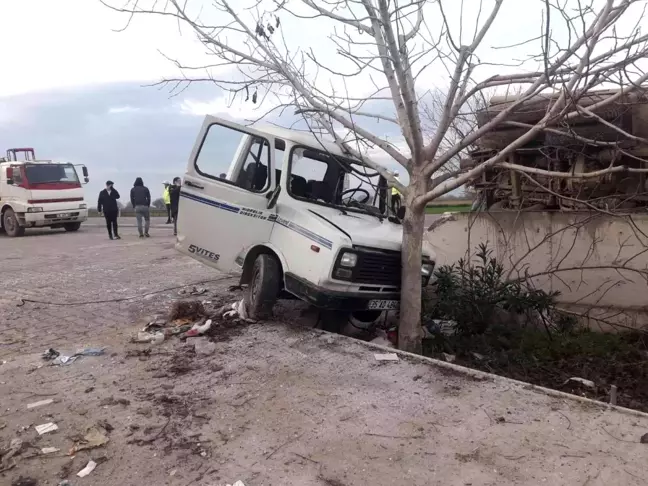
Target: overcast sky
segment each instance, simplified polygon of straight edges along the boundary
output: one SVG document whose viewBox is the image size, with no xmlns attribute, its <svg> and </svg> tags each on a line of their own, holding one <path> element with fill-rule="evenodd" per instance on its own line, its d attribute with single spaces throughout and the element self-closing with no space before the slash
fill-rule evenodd
<svg viewBox="0 0 648 486">
<path fill-rule="evenodd" d="M 87 198 L 91 202 L 106 179 L 113 179 L 125 193 L 136 176 L 142 176 L 156 195 L 163 180 L 182 174 L 203 117 L 206 113 L 242 119 L 253 116 L 252 105 L 239 102 L 230 109 L 222 92 L 213 86 L 194 87 L 173 98 L 168 91 L 142 86 L 167 76 L 177 75 L 177 70 L 159 51 L 190 64 L 204 60 L 204 50 L 187 29 L 179 29 L 176 22 L 160 17 L 139 17 L 123 32 L 113 31 L 124 26 L 127 18 L 109 10 L 97 0 L 0 0 L 0 130 L 0 150 L 18 146 L 34 146 L 39 157 L 87 164 L 91 177 Z M 533 36 L 542 24 L 538 20 L 544 1 L 504 1 L 506 6 L 484 43 L 488 48 L 485 53 L 502 62 L 511 60 L 511 55 L 489 47 L 515 43 Z M 337 68 L 341 62 L 328 38 L 332 26 L 323 21 L 314 29 L 317 21 L 309 21 L 308 35 L 304 35 L 303 21 L 282 17 L 282 28 L 289 44 L 315 48 L 322 60 L 333 60 Z M 461 2 L 445 2 L 450 22 L 459 25 L 458 5 L 467 4 L 462 19 L 469 26 L 477 13 L 477 0 Z M 419 80 L 419 89 L 442 87 L 449 77 L 440 67 Z M 349 88 L 359 93 L 371 86 L 366 79 L 351 80 Z M 383 122 L 378 131 L 382 135 L 393 133 Z M 493 73 L 508 69 L 493 65 Z M 425 19 L 433 28 L 434 18 Z M 554 39 L 560 38 L 560 31 L 555 31 Z"/>
</svg>

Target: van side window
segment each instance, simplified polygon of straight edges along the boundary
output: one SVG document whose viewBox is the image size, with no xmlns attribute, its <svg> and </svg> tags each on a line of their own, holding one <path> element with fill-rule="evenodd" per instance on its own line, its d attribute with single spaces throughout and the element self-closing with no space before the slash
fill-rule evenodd
<svg viewBox="0 0 648 486">
<path fill-rule="evenodd" d="M 200 148 L 199 152 L 195 161 L 195 166 L 198 173 L 206 177 L 224 181 L 249 191 L 256 192 L 264 192 L 269 186 L 270 180 L 268 170 L 270 159 L 269 144 L 267 140 L 240 132 L 230 128 L 215 124 L 210 126 Z M 243 152 L 239 152 L 239 147 L 242 141 L 246 142 L 242 148 Z"/>
</svg>

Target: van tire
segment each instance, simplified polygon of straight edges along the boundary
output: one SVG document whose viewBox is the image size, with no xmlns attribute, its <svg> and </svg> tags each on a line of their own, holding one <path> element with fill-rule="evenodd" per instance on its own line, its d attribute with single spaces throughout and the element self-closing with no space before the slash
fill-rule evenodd
<svg viewBox="0 0 648 486">
<path fill-rule="evenodd" d="M 12 209 L 8 208 L 2 215 L 2 225 L 4 228 L 7 235 L 11 237 L 22 237 L 25 233 L 25 227 L 19 226 L 19 221 L 15 213 Z"/>
<path fill-rule="evenodd" d="M 272 311 L 277 299 L 280 288 L 281 272 L 279 264 L 274 256 L 267 254 L 261 254 L 257 256 L 253 266 L 251 278 L 244 300 L 248 314 L 252 319 L 263 320 L 268 319 L 272 317 Z"/>
<path fill-rule="evenodd" d="M 73 223 L 67 223 L 63 225 L 64 229 L 68 232 L 75 232 L 79 230 L 81 226 L 81 224 L 80 222 L 77 222 Z"/>
</svg>

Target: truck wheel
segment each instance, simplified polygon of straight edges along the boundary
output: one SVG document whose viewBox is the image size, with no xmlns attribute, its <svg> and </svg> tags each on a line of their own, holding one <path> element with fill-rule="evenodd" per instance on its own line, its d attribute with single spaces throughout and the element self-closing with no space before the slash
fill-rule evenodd
<svg viewBox="0 0 648 486">
<path fill-rule="evenodd" d="M 64 224 L 64 227 L 65 231 L 70 232 L 75 232 L 79 230 L 81 226 L 81 224 L 80 222 L 76 222 L 74 223 L 68 223 Z"/>
<path fill-rule="evenodd" d="M 13 237 L 19 237 L 23 236 L 25 232 L 25 228 L 20 226 L 19 222 L 17 217 L 12 209 L 7 209 L 3 215 L 3 226 L 8 236 Z"/>
<path fill-rule="evenodd" d="M 273 256 L 266 254 L 260 254 L 255 260 L 252 272 L 252 277 L 246 293 L 244 297 L 244 301 L 248 313 L 251 318 L 260 320 L 269 319 L 272 315 L 272 310 L 277 299 L 280 288 L 280 279 L 281 273 L 279 265 L 277 261 Z"/>
</svg>

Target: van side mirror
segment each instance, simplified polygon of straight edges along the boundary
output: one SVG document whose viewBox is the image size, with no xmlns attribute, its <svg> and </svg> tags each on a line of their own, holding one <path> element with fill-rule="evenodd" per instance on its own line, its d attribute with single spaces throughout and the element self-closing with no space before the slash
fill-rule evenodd
<svg viewBox="0 0 648 486">
<path fill-rule="evenodd" d="M 82 171 L 83 175 L 86 179 L 90 177 L 89 176 L 88 170 L 86 166 L 82 166 Z"/>
<path fill-rule="evenodd" d="M 281 186 L 277 185 L 273 191 L 266 196 L 268 198 L 267 209 L 272 209 L 276 204 L 281 191 Z"/>
<path fill-rule="evenodd" d="M 7 167 L 6 170 L 6 174 L 7 184 L 12 185 L 14 184 L 14 177 L 13 168 L 11 167 Z"/>
</svg>

